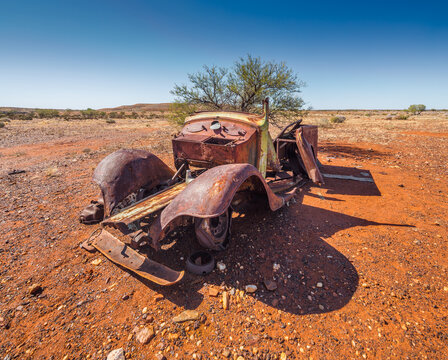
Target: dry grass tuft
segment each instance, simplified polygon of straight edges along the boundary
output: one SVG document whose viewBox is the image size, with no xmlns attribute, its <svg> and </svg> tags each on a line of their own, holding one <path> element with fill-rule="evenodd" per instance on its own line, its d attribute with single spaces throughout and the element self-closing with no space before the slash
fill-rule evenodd
<svg viewBox="0 0 448 360">
<path fill-rule="evenodd" d="M 60 174 L 57 167 L 51 167 L 47 168 L 45 173 L 47 177 L 56 177 L 60 176 Z"/>
</svg>

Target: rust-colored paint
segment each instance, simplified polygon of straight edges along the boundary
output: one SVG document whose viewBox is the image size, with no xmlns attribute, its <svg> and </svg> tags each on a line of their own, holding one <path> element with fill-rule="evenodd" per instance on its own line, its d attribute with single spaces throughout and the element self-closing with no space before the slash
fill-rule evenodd
<svg viewBox="0 0 448 360">
<path fill-rule="evenodd" d="M 109 155 L 100 162 L 94 172 L 93 179 L 100 187 L 104 200 L 105 216 L 109 215 L 116 205 L 128 195 L 144 187 L 151 189 L 165 181 L 169 180 L 173 176 L 174 172 L 156 156 L 149 152 L 142 150 L 121 149 Z"/>
<path fill-rule="evenodd" d="M 180 281 L 184 275 L 184 271 L 178 272 L 164 265 L 149 259 L 141 255 L 119 240 L 107 231 L 103 229 L 99 235 L 92 241 L 91 245 L 112 261 L 134 272 L 140 276 L 161 285 L 167 286 L 172 285 Z"/>
<path fill-rule="evenodd" d="M 308 177 L 318 184 L 323 184 L 323 178 L 317 166 L 317 126 L 300 125 L 300 120 L 288 125 L 273 142 L 269 132 L 268 103 L 265 99 L 263 115 L 234 112 L 203 112 L 187 118 L 185 125 L 172 141 L 175 164 L 178 169 L 176 174 L 156 156 L 143 150 L 119 150 L 101 161 L 94 173 L 94 180 L 101 186 L 107 216 L 128 194 L 144 189 L 139 194 L 152 193 L 161 188 L 165 189 L 126 208 L 101 222 L 103 226 L 113 226 L 130 235 L 134 229 L 129 225 L 156 212 L 160 212 L 148 229 L 132 233 L 137 244 L 140 238 L 149 241 L 155 249 L 160 249 L 160 241 L 168 232 L 188 218 L 213 218 L 221 216 L 228 210 L 236 194 L 239 201 L 244 201 L 245 192 L 250 191 L 266 197 L 271 210 L 278 210 L 293 196 L 295 191 Z M 146 268 L 149 278 L 153 276 L 155 282 L 167 285 L 182 277 L 176 272 L 166 270 L 161 264 L 145 263 L 110 234 L 104 232 L 98 241 L 98 248 L 114 261 L 138 273 L 141 269 L 134 269 L 123 257 L 129 256 Z M 189 166 L 195 166 L 201 169 L 207 169 L 190 183 L 187 176 L 181 175 L 182 171 L 190 171 Z M 166 187 L 179 179 L 179 174 L 185 181 Z"/>
<path fill-rule="evenodd" d="M 187 183 L 183 182 L 175 185 L 159 193 L 144 199 L 103 221 L 102 224 L 116 226 L 121 224 L 128 225 L 165 207 L 181 192 L 185 189 Z"/>
<path fill-rule="evenodd" d="M 294 194 L 293 192 L 282 195 L 276 195 L 271 189 L 259 171 L 253 165 L 247 164 L 229 164 L 215 167 L 203 173 L 193 181 L 174 199 L 170 203 L 162 212 L 151 227 L 150 233 L 153 243 L 153 247 L 158 248 L 158 242 L 161 236 L 173 221 L 177 218 L 184 216 L 206 218 L 217 217 L 226 211 L 230 204 L 235 194 L 244 183 L 249 182 L 253 185 L 255 190 L 261 194 L 267 197 L 269 205 L 272 210 L 276 210 L 282 207 Z"/>
<path fill-rule="evenodd" d="M 198 164 L 208 168 L 219 165 L 238 163 L 247 163 L 256 166 L 258 154 L 257 149 L 257 136 L 258 128 L 244 122 L 236 123 L 229 119 L 218 117 L 211 117 L 207 119 L 191 120 L 172 141 L 174 158 L 176 163 L 187 161 L 193 165 Z M 215 121 L 219 121 L 221 127 L 216 130 L 211 129 L 211 124 Z"/>
<path fill-rule="evenodd" d="M 317 165 L 315 156 L 313 152 L 313 149 L 310 144 L 306 139 L 304 135 L 304 127 L 300 127 L 300 128 L 296 130 L 296 142 L 303 162 L 309 177 L 315 183 L 320 185 L 325 183 Z M 315 149 L 317 149 L 317 135 L 316 140 Z M 308 128 L 307 131 L 312 131 L 312 128 Z M 317 128 L 316 130 L 316 136 L 317 134 Z"/>
</svg>

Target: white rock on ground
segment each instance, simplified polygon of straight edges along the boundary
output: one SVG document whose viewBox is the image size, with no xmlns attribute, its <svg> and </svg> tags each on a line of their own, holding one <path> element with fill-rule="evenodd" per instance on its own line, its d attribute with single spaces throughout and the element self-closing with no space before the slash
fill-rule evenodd
<svg viewBox="0 0 448 360">
<path fill-rule="evenodd" d="M 123 348 L 118 348 L 120 349 L 116 349 L 110 352 L 107 357 L 107 360 L 125 360 L 125 354 Z"/>
</svg>

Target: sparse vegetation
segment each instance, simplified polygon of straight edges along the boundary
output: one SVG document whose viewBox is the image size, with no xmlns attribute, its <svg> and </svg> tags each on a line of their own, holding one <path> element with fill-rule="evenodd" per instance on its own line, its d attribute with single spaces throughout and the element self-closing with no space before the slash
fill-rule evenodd
<svg viewBox="0 0 448 360">
<path fill-rule="evenodd" d="M 4 122 L 0 121 L 0 128 L 4 128 L 6 126 Z"/>
<path fill-rule="evenodd" d="M 169 119 L 173 122 L 177 124 L 182 125 L 186 117 L 192 114 L 198 110 L 198 106 L 189 104 L 187 103 L 175 102 L 171 104 L 170 109 Z"/>
<path fill-rule="evenodd" d="M 85 109 L 87 110 L 82 110 L 81 112 L 81 116 L 85 119 L 94 119 L 98 118 L 99 115 L 97 111 L 90 108 Z"/>
<path fill-rule="evenodd" d="M 315 123 L 319 128 L 332 128 L 335 126 L 331 123 L 330 123 L 329 119 L 323 118 L 322 119 L 318 119 Z"/>
<path fill-rule="evenodd" d="M 410 105 L 408 109 L 406 110 L 415 115 L 419 115 L 421 112 L 425 111 L 426 107 L 425 105 L 421 104 L 412 104 L 414 105 Z"/>
<path fill-rule="evenodd" d="M 107 119 L 106 118 L 106 123 L 110 124 L 114 124 L 117 122 L 113 119 L 109 119 L 111 118 Z"/>
<path fill-rule="evenodd" d="M 337 123 L 341 123 L 345 122 L 346 118 L 347 117 L 341 116 L 334 116 L 330 118 L 329 122 L 334 124 Z"/>
<path fill-rule="evenodd" d="M 57 167 L 50 167 L 46 169 L 45 173 L 47 177 L 58 177 L 60 175 Z"/>
<path fill-rule="evenodd" d="M 396 118 L 399 120 L 407 120 L 409 117 L 410 116 L 405 114 L 401 114 Z"/>
<path fill-rule="evenodd" d="M 37 110 L 37 114 L 41 119 L 48 118 L 56 118 L 60 115 L 58 110 L 50 109 L 39 109 Z"/>
</svg>

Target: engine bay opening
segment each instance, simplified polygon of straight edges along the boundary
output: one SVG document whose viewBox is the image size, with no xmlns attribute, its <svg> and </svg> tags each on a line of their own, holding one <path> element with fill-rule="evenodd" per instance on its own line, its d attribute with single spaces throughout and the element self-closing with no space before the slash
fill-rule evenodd
<svg viewBox="0 0 448 360">
<path fill-rule="evenodd" d="M 207 139 L 202 142 L 206 144 L 211 144 L 224 146 L 233 141 L 234 140 L 222 138 L 211 137 Z"/>
</svg>

